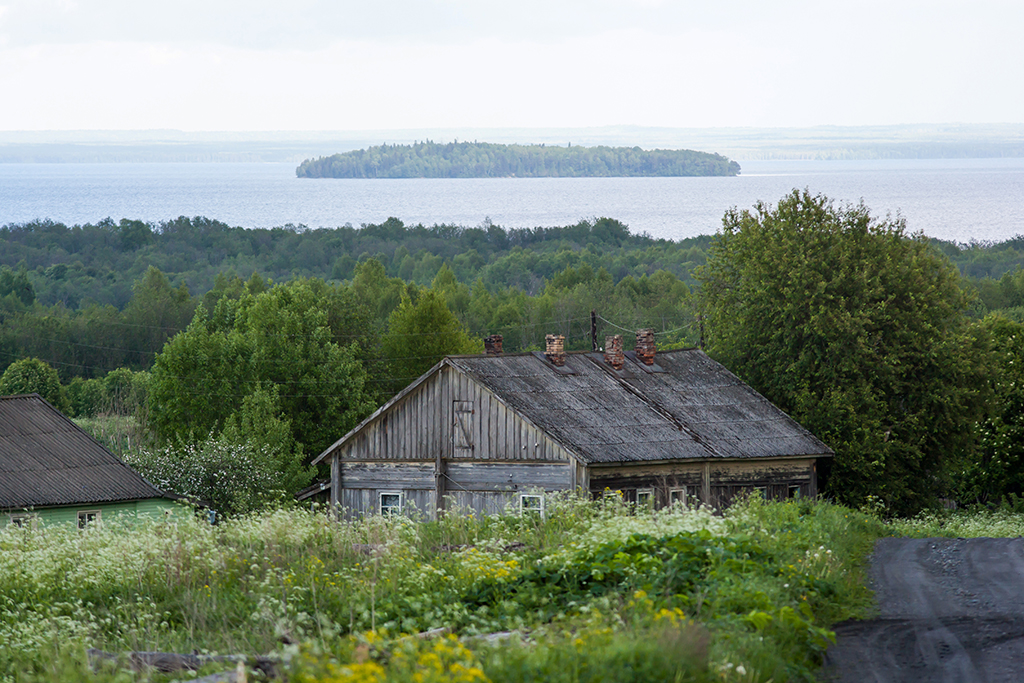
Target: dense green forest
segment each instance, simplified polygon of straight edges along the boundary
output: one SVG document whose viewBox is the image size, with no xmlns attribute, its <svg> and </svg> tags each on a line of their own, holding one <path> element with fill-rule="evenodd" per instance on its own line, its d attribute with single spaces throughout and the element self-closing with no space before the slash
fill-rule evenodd
<svg viewBox="0 0 1024 683">
<path fill-rule="evenodd" d="M 46 221 L 0 227 L 0 394 L 34 390 L 79 419 L 98 420 L 98 434 L 148 475 L 202 481 L 202 473 L 239 461 L 241 452 L 259 470 L 264 492 L 294 491 L 316 474 L 301 464 L 446 354 L 480 352 L 482 336 L 502 333 L 506 351 L 539 349 L 546 333 L 564 334 L 568 349 L 591 348 L 591 310 L 598 314 L 598 338 L 650 326 L 662 348 L 700 344 L 833 446 L 838 455 L 829 494 L 856 505 L 874 499 L 900 513 L 932 505 L 939 496 L 964 502 L 989 502 L 1024 493 L 1024 376 L 1024 237 L 995 244 L 955 244 L 907 234 L 901 221 L 876 220 L 862 207 L 835 208 L 824 198 L 795 193 L 777 204 L 727 213 L 722 234 L 674 241 L 633 234 L 621 223 L 606 217 L 562 227 L 510 230 L 497 226 L 405 226 L 397 218 L 356 229 L 242 229 L 201 217 L 150 224 L 128 219 L 74 227 Z M 241 512 L 267 502 L 255 494 L 223 503 Z M 105 415 L 128 420 L 103 433 Z"/>
<path fill-rule="evenodd" d="M 270 229 L 233 227 L 214 219 L 181 217 L 156 224 L 127 219 L 72 226 L 46 220 L 0 226 L 0 265 L 8 268 L 0 274 L 0 298 L 17 291 L 21 301 L 76 310 L 100 305 L 123 310 L 133 298 L 133 289 L 151 266 L 161 271 L 173 288 L 186 287 L 193 297 L 218 289 L 218 278 L 257 274 L 278 283 L 295 278 L 318 278 L 332 282 L 351 280 L 358 265 L 372 258 L 382 264 L 387 276 L 428 286 L 446 262 L 459 282 L 472 286 L 479 279 L 490 293 L 511 287 L 533 297 L 542 292 L 551 278 L 569 267 L 604 269 L 615 283 L 629 276 L 636 279 L 663 271 L 694 287 L 694 270 L 704 264 L 714 236 L 707 235 L 677 240 L 658 239 L 630 232 L 627 226 L 611 218 L 586 219 L 572 226 L 509 230 L 492 224 L 470 227 L 443 224 L 406 226 L 397 218 L 356 228 L 311 229 L 290 225 Z M 996 243 L 958 243 L 931 239 L 931 244 L 960 269 L 966 287 L 978 291 L 975 314 L 1024 305 L 1024 275 L 1015 274 L 1024 264 L 1024 235 Z"/>
<path fill-rule="evenodd" d="M 299 178 L 482 178 L 505 177 L 621 177 L 644 176 L 731 176 L 740 173 L 740 165 L 720 155 L 690 150 L 643 150 L 639 147 L 512 145 L 472 142 L 435 143 L 427 141 L 406 145 L 384 145 L 303 161 L 295 171 Z"/>
</svg>

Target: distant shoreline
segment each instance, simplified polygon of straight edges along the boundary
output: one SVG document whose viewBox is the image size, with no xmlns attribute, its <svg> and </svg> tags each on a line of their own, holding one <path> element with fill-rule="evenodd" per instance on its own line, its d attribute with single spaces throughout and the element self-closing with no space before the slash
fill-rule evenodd
<svg viewBox="0 0 1024 683">
<path fill-rule="evenodd" d="M 799 128 L 662 128 L 634 126 L 612 126 L 585 128 L 429 129 L 340 131 L 216 131 L 194 132 L 166 130 L 114 131 L 0 131 L 0 163 L 136 163 L 283 162 L 298 164 L 303 160 L 336 152 L 341 153 L 382 144 L 411 144 L 418 140 L 487 140 L 503 144 L 531 144 L 624 147 L 638 146 L 646 150 L 706 149 L 738 161 L 1005 158 L 1024 158 L 1024 124 L 919 124 L 874 126 L 823 126 Z"/>
</svg>

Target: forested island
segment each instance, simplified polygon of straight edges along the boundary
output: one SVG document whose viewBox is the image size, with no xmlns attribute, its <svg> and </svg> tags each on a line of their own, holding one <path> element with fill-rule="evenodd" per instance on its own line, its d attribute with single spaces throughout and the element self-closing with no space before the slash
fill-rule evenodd
<svg viewBox="0 0 1024 683">
<path fill-rule="evenodd" d="M 384 144 L 364 149 L 303 161 L 295 171 L 299 178 L 483 178 L 506 177 L 607 177 L 734 176 L 740 173 L 740 164 L 721 155 L 690 150 L 644 150 L 638 147 L 518 145 L 471 142 L 434 143 L 428 140 L 410 145 Z"/>
</svg>

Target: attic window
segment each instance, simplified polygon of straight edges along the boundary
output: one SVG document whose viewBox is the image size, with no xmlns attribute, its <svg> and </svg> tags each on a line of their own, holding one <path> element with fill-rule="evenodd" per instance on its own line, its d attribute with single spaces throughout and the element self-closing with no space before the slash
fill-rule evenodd
<svg viewBox="0 0 1024 683">
<path fill-rule="evenodd" d="M 379 495 L 379 511 L 382 516 L 389 516 L 401 514 L 403 503 L 403 496 L 401 492 L 381 492 Z"/>
<path fill-rule="evenodd" d="M 84 510 L 78 512 L 78 529 L 86 529 L 88 526 L 97 525 L 101 522 L 101 510 Z"/>
<path fill-rule="evenodd" d="M 533 514 L 543 517 L 544 509 L 544 499 L 542 495 L 536 494 L 520 494 L 519 498 L 520 506 L 520 514 Z"/>
</svg>

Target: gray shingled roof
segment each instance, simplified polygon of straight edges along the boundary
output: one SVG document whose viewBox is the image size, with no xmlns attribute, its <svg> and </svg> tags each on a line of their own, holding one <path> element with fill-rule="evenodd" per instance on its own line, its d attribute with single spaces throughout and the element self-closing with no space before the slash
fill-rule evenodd
<svg viewBox="0 0 1024 683">
<path fill-rule="evenodd" d="M 537 353 L 448 358 L 448 362 L 488 388 L 492 392 L 587 463 L 609 463 L 690 459 L 833 455 L 830 448 L 721 365 L 698 349 L 657 352 L 655 372 L 648 372 L 630 353 L 622 371 L 614 371 L 599 354 L 569 353 L 562 373 Z"/>
<path fill-rule="evenodd" d="M 0 509 L 14 509 L 63 505 L 98 503 L 159 498 L 165 496 L 85 432 L 36 394 L 0 397 Z"/>
</svg>

